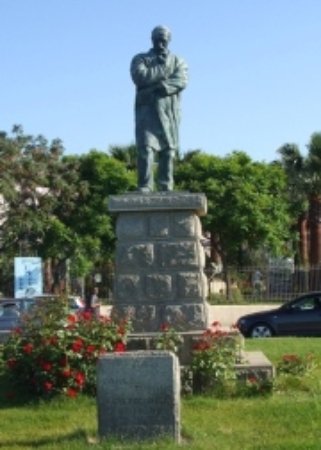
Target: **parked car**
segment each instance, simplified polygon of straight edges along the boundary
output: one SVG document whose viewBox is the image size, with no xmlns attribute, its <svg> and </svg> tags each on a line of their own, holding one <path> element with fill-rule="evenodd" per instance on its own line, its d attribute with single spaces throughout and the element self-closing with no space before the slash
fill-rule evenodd
<svg viewBox="0 0 321 450">
<path fill-rule="evenodd" d="M 258 312 L 242 316 L 237 321 L 236 326 L 245 337 L 250 337 L 254 338 L 259 337 L 284 336 L 321 336 L 321 292 L 313 292 L 299 296 L 291 301 L 284 303 L 281 307 L 262 312 Z"/>
<path fill-rule="evenodd" d="M 76 312 L 80 311 L 85 308 L 85 304 L 84 302 L 80 296 L 69 295 L 68 298 L 68 307 L 70 310 L 70 312 Z M 54 294 L 44 294 L 42 295 L 38 295 L 34 297 L 35 301 L 48 300 L 56 301 L 54 300 L 56 300 L 60 297 Z"/>
<path fill-rule="evenodd" d="M 17 299 L 13 298 L 4 298 L 0 299 L 0 334 L 7 334 L 13 329 L 19 326 L 21 322 L 20 321 L 24 313 L 28 312 L 32 306 L 43 299 L 55 300 L 58 296 L 47 294 L 41 296 L 37 296 L 33 298 L 21 298 Z M 71 312 L 76 312 L 80 311 L 85 307 L 80 297 L 76 296 L 68 296 L 68 306 Z M 1 335 L 0 340 L 1 342 Z"/>
<path fill-rule="evenodd" d="M 13 299 L 11 298 L 2 298 L 0 301 L 0 341 L 4 340 L 1 338 L 11 330 L 19 326 L 22 315 L 28 311 L 34 304 L 34 299 L 28 298 Z"/>
</svg>

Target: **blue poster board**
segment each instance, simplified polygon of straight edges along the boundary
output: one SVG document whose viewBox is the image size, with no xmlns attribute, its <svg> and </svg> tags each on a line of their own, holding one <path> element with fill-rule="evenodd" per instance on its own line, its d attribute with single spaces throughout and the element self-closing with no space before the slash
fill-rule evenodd
<svg viewBox="0 0 321 450">
<path fill-rule="evenodd" d="M 32 297 L 38 295 L 42 295 L 43 291 L 42 263 L 41 257 L 16 257 L 14 260 L 14 286 L 15 298 Z"/>
</svg>

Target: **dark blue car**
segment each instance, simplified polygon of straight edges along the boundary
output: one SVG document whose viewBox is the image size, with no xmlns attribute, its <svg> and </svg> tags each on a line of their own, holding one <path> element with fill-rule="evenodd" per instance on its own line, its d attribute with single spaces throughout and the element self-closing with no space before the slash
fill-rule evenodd
<svg viewBox="0 0 321 450">
<path fill-rule="evenodd" d="M 289 336 L 321 336 L 321 292 L 312 292 L 299 297 L 282 305 L 281 307 L 267 311 L 254 313 L 242 316 L 238 320 L 236 326 L 245 337 L 254 337 Z"/>
</svg>

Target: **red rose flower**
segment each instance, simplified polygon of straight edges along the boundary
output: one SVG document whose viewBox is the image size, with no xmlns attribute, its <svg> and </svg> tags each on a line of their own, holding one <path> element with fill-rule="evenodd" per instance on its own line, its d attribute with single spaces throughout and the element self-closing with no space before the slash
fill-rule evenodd
<svg viewBox="0 0 321 450">
<path fill-rule="evenodd" d="M 90 311 L 84 311 L 81 315 L 80 317 L 84 320 L 87 321 L 91 320 L 93 317 L 93 313 Z"/>
<path fill-rule="evenodd" d="M 78 372 L 74 375 L 74 379 L 79 386 L 83 386 L 85 382 L 85 374 L 81 372 Z"/>
<path fill-rule="evenodd" d="M 160 329 L 162 332 L 166 332 L 168 331 L 170 327 L 168 323 L 162 323 L 160 327 Z"/>
<path fill-rule="evenodd" d="M 7 360 L 7 365 L 9 369 L 14 369 L 17 365 L 17 360 L 15 358 L 11 358 Z"/>
<path fill-rule="evenodd" d="M 209 349 L 210 348 L 210 344 L 208 342 L 204 341 L 200 341 L 200 342 L 194 344 L 193 346 L 193 350 L 198 351 L 204 351 Z"/>
<path fill-rule="evenodd" d="M 90 344 L 92 345 L 88 345 L 86 348 L 86 352 L 88 356 L 93 356 L 94 351 L 95 353 L 96 347 L 97 346 Z"/>
<path fill-rule="evenodd" d="M 106 316 L 101 316 L 99 317 L 100 321 L 101 322 L 105 324 L 111 323 L 111 318 Z"/>
<path fill-rule="evenodd" d="M 74 398 L 78 395 L 78 391 L 76 389 L 69 387 L 66 392 L 66 395 L 71 398 Z"/>
<path fill-rule="evenodd" d="M 114 352 L 124 352 L 126 349 L 126 347 L 124 343 L 122 342 L 117 342 L 114 347 Z"/>
<path fill-rule="evenodd" d="M 24 345 L 23 348 L 23 352 L 29 354 L 33 351 L 33 344 L 29 343 L 28 343 Z"/>
<path fill-rule="evenodd" d="M 298 356 L 294 354 L 284 354 L 282 358 L 284 362 L 298 362 L 300 361 Z"/>
<path fill-rule="evenodd" d="M 258 382 L 257 378 L 253 375 L 249 375 L 247 378 L 248 382 L 252 384 L 256 384 Z"/>
<path fill-rule="evenodd" d="M 83 339 L 79 338 L 75 340 L 72 345 L 71 348 L 75 353 L 80 352 L 84 345 Z"/>
<path fill-rule="evenodd" d="M 50 392 L 53 388 L 53 383 L 49 381 L 45 381 L 43 384 L 44 391 L 46 392 Z"/>
<path fill-rule="evenodd" d="M 52 370 L 53 364 L 50 362 L 46 361 L 42 361 L 40 364 L 41 368 L 46 372 L 50 372 Z"/>
<path fill-rule="evenodd" d="M 119 326 L 117 330 L 117 333 L 121 335 L 121 336 L 125 335 L 126 331 L 124 327 L 123 326 Z"/>
<path fill-rule="evenodd" d="M 213 331 L 209 328 L 207 329 L 203 332 L 203 336 L 210 336 L 214 335 Z"/>
<path fill-rule="evenodd" d="M 13 329 L 12 332 L 14 334 L 18 335 L 22 334 L 22 329 L 19 327 L 17 327 Z"/>
<path fill-rule="evenodd" d="M 52 336 L 48 339 L 48 343 L 51 345 L 57 345 L 58 341 L 58 340 L 57 336 Z"/>
<path fill-rule="evenodd" d="M 73 324 L 77 321 L 77 317 L 75 315 L 71 314 L 70 314 L 67 316 L 67 320 L 69 324 Z"/>
<path fill-rule="evenodd" d="M 64 378 L 68 378 L 72 376 L 71 375 L 72 373 L 70 368 L 66 369 L 63 369 L 61 372 L 61 373 Z"/>
</svg>

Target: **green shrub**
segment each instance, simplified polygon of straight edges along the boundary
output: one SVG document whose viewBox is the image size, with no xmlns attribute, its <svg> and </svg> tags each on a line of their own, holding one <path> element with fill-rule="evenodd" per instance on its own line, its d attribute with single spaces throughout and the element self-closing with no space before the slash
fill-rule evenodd
<svg viewBox="0 0 321 450">
<path fill-rule="evenodd" d="M 277 364 L 277 373 L 282 374 L 298 376 L 303 376 L 315 366 L 315 358 L 312 353 L 306 356 L 302 356 L 295 354 L 284 354 Z"/>
<path fill-rule="evenodd" d="M 152 343 L 152 347 L 158 350 L 164 350 L 171 351 L 176 354 L 177 354 L 183 342 L 183 337 L 170 325 L 166 323 L 161 325 L 160 333 L 158 337 L 154 339 Z"/>
<path fill-rule="evenodd" d="M 226 295 L 227 294 L 215 293 L 211 294 L 208 298 L 208 302 L 212 305 L 220 305 L 239 304 L 243 304 L 247 303 L 244 299 L 240 291 L 238 290 L 232 290 L 231 297 L 229 300 Z"/>
<path fill-rule="evenodd" d="M 216 390 L 222 390 L 225 382 L 236 379 L 235 367 L 236 357 L 239 353 L 239 345 L 238 340 L 227 332 L 222 331 L 218 322 L 214 322 L 211 328 L 205 331 L 200 339 L 194 344 L 192 361 L 190 369 L 191 369 L 193 382 L 193 392 L 200 393 L 212 392 Z"/>
<path fill-rule="evenodd" d="M 235 396 L 240 397 L 246 397 L 263 396 L 271 394 L 273 390 L 274 386 L 273 379 L 269 378 L 266 374 L 260 370 L 255 370 L 255 369 L 239 375 L 235 388 Z"/>
</svg>

